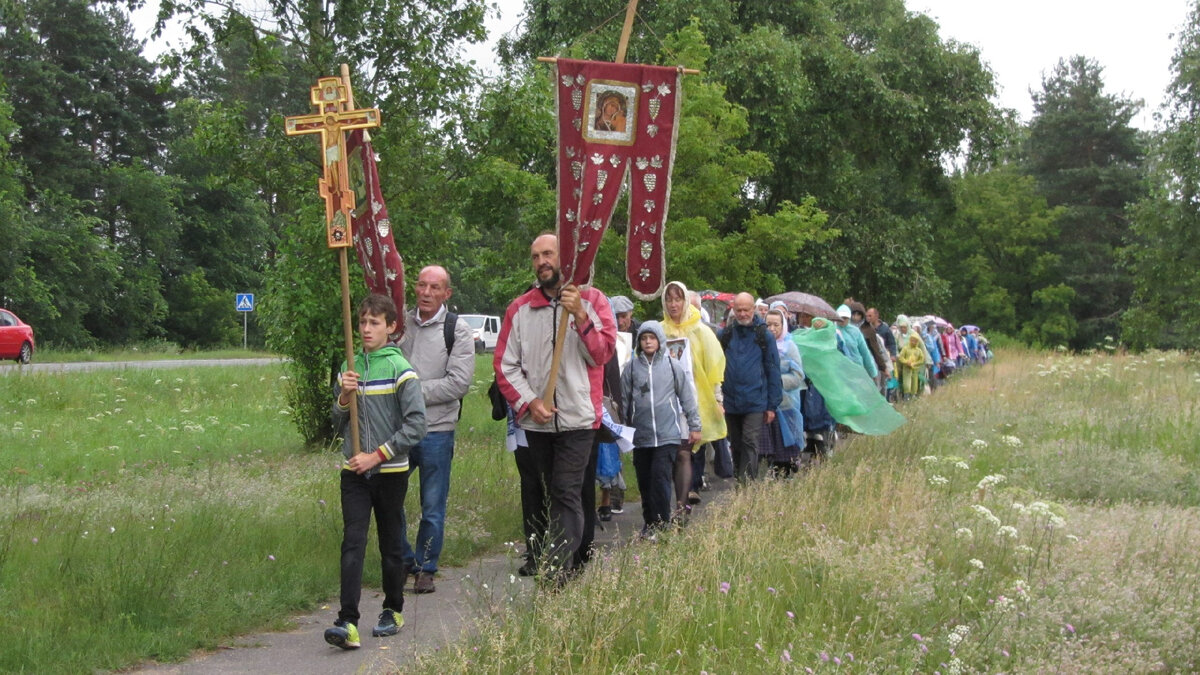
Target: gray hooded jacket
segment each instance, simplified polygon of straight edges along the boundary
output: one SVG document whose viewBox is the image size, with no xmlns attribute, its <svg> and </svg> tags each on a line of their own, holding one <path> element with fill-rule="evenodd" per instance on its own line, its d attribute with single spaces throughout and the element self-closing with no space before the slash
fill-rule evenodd
<svg viewBox="0 0 1200 675">
<path fill-rule="evenodd" d="M 635 355 L 622 375 L 622 392 L 626 406 L 626 417 L 635 429 L 633 442 L 635 447 L 654 447 L 670 444 L 678 444 L 688 433 L 680 429 L 680 415 L 685 417 L 689 431 L 701 431 L 700 416 L 693 387 L 686 372 L 667 352 L 665 334 L 659 322 L 651 320 L 643 323 L 639 329 L 634 343 Z M 649 359 L 641 350 L 641 335 L 652 332 L 659 341 L 659 348 Z"/>
</svg>

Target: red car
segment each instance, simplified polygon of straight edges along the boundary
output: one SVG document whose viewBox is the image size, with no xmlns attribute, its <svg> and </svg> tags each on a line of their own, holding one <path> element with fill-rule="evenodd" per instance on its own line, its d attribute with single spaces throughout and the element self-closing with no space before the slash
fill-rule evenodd
<svg viewBox="0 0 1200 675">
<path fill-rule="evenodd" d="M 30 325 L 24 323 L 13 313 L 4 309 L 0 309 L 0 359 L 13 359 L 20 363 L 27 363 L 31 361 L 35 345 L 33 329 Z"/>
</svg>

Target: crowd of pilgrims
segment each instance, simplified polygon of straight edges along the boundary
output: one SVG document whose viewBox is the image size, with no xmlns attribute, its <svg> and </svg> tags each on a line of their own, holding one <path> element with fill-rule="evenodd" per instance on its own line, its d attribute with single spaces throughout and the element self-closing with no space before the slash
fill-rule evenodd
<svg viewBox="0 0 1200 675">
<path fill-rule="evenodd" d="M 753 316 L 736 317 L 736 299 L 720 317 L 710 317 L 697 292 L 671 281 L 662 295 L 662 319 L 634 319 L 634 304 L 623 295 L 609 298 L 618 326 L 617 352 L 605 369 L 603 423 L 584 485 L 585 531 L 575 563 L 587 563 L 597 520 L 603 523 L 622 511 L 625 482 L 622 455 L 629 452 L 642 501 L 643 537 L 653 539 L 663 527 L 682 526 L 708 486 L 708 469 L 716 476 L 746 482 L 768 475 L 784 479 L 797 474 L 831 456 L 839 437 L 849 432 L 884 435 L 905 421 L 895 410 L 895 404 L 935 392 L 953 374 L 991 358 L 988 342 L 977 326 L 955 327 L 937 316 L 898 316 L 888 325 L 876 311 L 849 297 L 829 316 L 816 316 L 777 301 L 770 304 L 741 293 L 753 306 Z M 740 395 L 736 381 L 745 381 L 745 359 L 729 358 L 731 333 L 738 323 L 753 330 L 765 364 L 778 362 L 778 368 L 756 371 L 777 386 L 779 403 L 756 429 L 757 444 L 734 435 L 725 404 Z M 508 448 L 514 451 L 521 480 L 522 509 L 527 549 L 521 574 L 536 575 L 541 542 L 546 534 L 545 488 L 509 409 Z M 493 415 L 502 418 L 505 406 L 501 402 Z"/>
</svg>

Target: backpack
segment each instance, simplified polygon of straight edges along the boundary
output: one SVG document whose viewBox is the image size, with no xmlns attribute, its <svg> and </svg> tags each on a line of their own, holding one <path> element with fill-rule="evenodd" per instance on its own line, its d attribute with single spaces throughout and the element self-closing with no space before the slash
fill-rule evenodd
<svg viewBox="0 0 1200 675">
<path fill-rule="evenodd" d="M 455 341 L 455 330 L 458 317 L 456 313 L 452 312 L 447 309 L 444 325 L 443 335 L 448 360 Z M 458 419 L 461 419 L 464 399 L 460 397 L 459 402 Z"/>
<path fill-rule="evenodd" d="M 755 324 L 755 341 L 763 353 L 764 372 L 766 369 L 767 348 L 768 344 L 766 335 L 767 331 L 765 324 Z M 718 338 L 723 350 L 727 352 L 731 343 L 734 327 L 728 326 L 719 333 Z"/>
</svg>

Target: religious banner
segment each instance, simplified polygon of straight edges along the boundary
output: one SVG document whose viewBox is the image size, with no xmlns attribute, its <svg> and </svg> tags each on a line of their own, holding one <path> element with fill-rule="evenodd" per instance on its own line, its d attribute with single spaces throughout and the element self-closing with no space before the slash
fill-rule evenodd
<svg viewBox="0 0 1200 675">
<path fill-rule="evenodd" d="M 558 223 L 560 263 L 564 277 L 578 285 L 591 283 L 595 256 L 620 194 L 629 181 L 629 216 L 626 275 L 634 295 L 643 300 L 657 298 L 665 285 L 664 228 L 667 216 L 680 108 L 681 68 L 573 60 L 559 58 L 556 62 L 556 100 L 559 146 L 558 169 Z"/>
<path fill-rule="evenodd" d="M 403 317 L 405 303 L 403 261 L 395 246 L 387 209 L 382 195 L 374 151 L 363 130 L 356 129 L 347 134 L 347 144 L 350 185 L 355 195 L 355 209 L 353 213 L 352 238 L 369 292 L 391 296 L 399 313 Z"/>
</svg>

